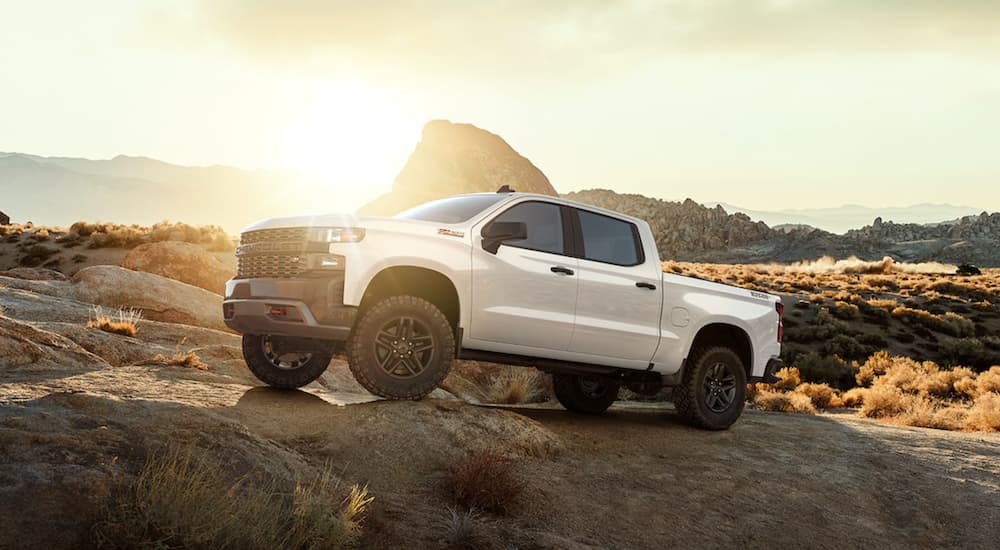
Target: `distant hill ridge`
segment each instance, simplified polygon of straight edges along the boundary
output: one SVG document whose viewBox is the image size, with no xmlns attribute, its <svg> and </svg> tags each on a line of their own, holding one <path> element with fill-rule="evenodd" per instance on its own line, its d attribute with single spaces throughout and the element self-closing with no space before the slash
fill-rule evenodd
<svg viewBox="0 0 1000 550">
<path fill-rule="evenodd" d="M 840 235 L 806 226 L 787 226 L 773 228 L 742 213 L 728 213 L 720 204 L 711 209 L 688 198 L 683 202 L 673 202 L 632 194 L 621 194 L 603 188 L 563 194 L 565 198 L 621 212 L 647 220 L 656 236 L 658 249 L 665 259 L 730 263 L 789 262 L 829 255 L 839 258 L 854 256 L 875 261 L 886 256 L 905 261 L 970 262 L 985 266 L 1000 266 L 1000 213 L 965 216 L 951 223 L 933 224 L 898 224 L 877 218 L 870 224 Z"/>
</svg>

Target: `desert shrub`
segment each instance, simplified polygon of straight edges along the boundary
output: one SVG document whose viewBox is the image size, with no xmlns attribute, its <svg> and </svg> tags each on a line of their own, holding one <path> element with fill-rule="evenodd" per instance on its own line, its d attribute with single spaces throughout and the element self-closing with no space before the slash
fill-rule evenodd
<svg viewBox="0 0 1000 550">
<path fill-rule="evenodd" d="M 121 308 L 113 313 L 106 313 L 101 306 L 94 306 L 86 327 L 99 329 L 106 332 L 133 337 L 137 334 L 137 326 L 142 317 L 141 310 L 129 308 Z"/>
<path fill-rule="evenodd" d="M 454 463 L 448 468 L 445 478 L 446 490 L 454 503 L 467 509 L 474 509 L 505 516 L 512 512 L 526 486 L 524 481 L 515 470 L 515 463 L 512 459 L 493 452 L 484 451 L 470 454 Z"/>
<path fill-rule="evenodd" d="M 899 304 L 896 300 L 890 299 L 871 299 L 867 301 L 867 304 L 873 308 L 884 310 L 890 312 L 896 308 Z"/>
<path fill-rule="evenodd" d="M 855 374 L 853 368 L 838 356 L 822 354 L 814 351 L 800 356 L 796 359 L 795 366 L 802 380 L 815 383 L 823 383 L 841 389 L 848 389 L 853 386 Z"/>
<path fill-rule="evenodd" d="M 868 390 L 868 388 L 853 388 L 841 394 L 842 405 L 846 407 L 858 407 L 863 403 L 864 395 Z"/>
<path fill-rule="evenodd" d="M 775 375 L 779 380 L 773 384 L 773 388 L 780 390 L 791 390 L 800 384 L 801 380 L 799 370 L 794 367 L 783 367 L 776 372 Z"/>
<path fill-rule="evenodd" d="M 249 478 L 229 479 L 221 465 L 192 456 L 191 451 L 173 450 L 151 456 L 134 479 L 124 480 L 104 518 L 94 526 L 95 544 L 100 547 L 135 548 L 300 548 L 315 547 L 344 548 L 356 546 L 360 536 L 362 516 L 372 500 L 365 489 L 354 485 L 344 497 L 339 481 L 328 469 L 310 483 L 296 483 L 290 492 L 281 490 L 278 480 L 272 478 L 255 482 Z"/>
<path fill-rule="evenodd" d="M 58 249 L 40 244 L 36 244 L 27 247 L 23 250 L 21 258 L 19 260 L 19 264 L 26 267 L 34 267 L 43 263 L 56 253 L 58 253 Z"/>
<path fill-rule="evenodd" d="M 883 375 L 893 363 L 893 359 L 887 351 L 879 351 L 871 356 L 860 366 L 856 375 L 856 385 L 863 387 L 870 386 L 876 377 Z"/>
<path fill-rule="evenodd" d="M 765 390 L 759 392 L 755 395 L 754 402 L 756 408 L 763 411 L 786 412 L 809 414 L 816 414 L 816 409 L 808 396 L 801 393 L 789 392 L 780 392 Z"/>
<path fill-rule="evenodd" d="M 872 347 L 877 348 L 884 348 L 888 346 L 888 342 L 886 340 L 881 334 L 874 333 L 872 334 L 861 334 L 856 338 L 859 343 L 870 348 Z"/>
<path fill-rule="evenodd" d="M 929 290 L 952 296 L 964 298 L 969 298 L 977 301 L 982 300 L 988 300 L 992 293 L 985 289 L 974 284 L 947 280 L 941 280 L 931 283 L 928 287 Z"/>
<path fill-rule="evenodd" d="M 1000 394 L 996 393 L 985 393 L 977 397 L 965 416 L 962 426 L 964 429 L 972 431 L 1000 431 Z"/>
<path fill-rule="evenodd" d="M 822 349 L 829 355 L 834 355 L 849 359 L 858 359 L 866 357 L 877 350 L 877 348 L 863 344 L 853 337 L 846 334 L 838 334 L 824 344 Z"/>
<path fill-rule="evenodd" d="M 967 367 L 958 367 L 951 369 L 939 370 L 928 368 L 923 376 L 918 376 L 906 389 L 930 396 L 942 398 L 954 396 L 959 397 L 964 393 L 956 388 L 967 387 L 969 381 L 974 381 L 975 373 Z"/>
<path fill-rule="evenodd" d="M 957 337 L 970 336 L 976 332 L 972 322 L 960 315 L 948 311 L 943 315 L 936 315 L 926 311 L 904 306 L 899 306 L 891 312 L 893 316 L 907 323 L 919 325 L 931 330 Z"/>
<path fill-rule="evenodd" d="M 976 378 L 976 389 L 977 395 L 980 395 L 991 392 L 1000 394 L 1000 366 L 993 366 L 988 371 L 980 372 Z"/>
<path fill-rule="evenodd" d="M 876 276 L 867 276 L 863 278 L 864 286 L 874 289 L 883 290 L 889 290 L 893 291 L 898 290 L 899 286 L 896 280 L 892 277 Z"/>
<path fill-rule="evenodd" d="M 985 369 L 1000 359 L 997 353 L 987 349 L 984 343 L 978 339 L 969 337 L 970 338 L 946 338 L 941 341 L 939 347 L 939 352 L 943 361 L 947 365 L 967 365 L 981 370 Z"/>
<path fill-rule="evenodd" d="M 818 409 L 823 409 L 843 406 L 843 402 L 833 389 L 828 384 L 804 383 L 794 388 L 794 393 L 802 394 L 809 398 L 814 407 Z"/>
<path fill-rule="evenodd" d="M 836 317 L 843 320 L 852 320 L 860 318 L 861 314 L 858 306 L 854 304 L 843 301 L 836 301 L 830 309 L 831 313 Z"/>
</svg>

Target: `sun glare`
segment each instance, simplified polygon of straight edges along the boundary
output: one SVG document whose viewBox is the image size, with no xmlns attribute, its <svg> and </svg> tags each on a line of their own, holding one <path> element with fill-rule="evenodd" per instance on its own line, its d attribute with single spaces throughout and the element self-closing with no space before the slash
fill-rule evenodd
<svg viewBox="0 0 1000 550">
<path fill-rule="evenodd" d="M 385 91 L 367 85 L 359 81 L 324 81 L 312 96 L 311 104 L 305 105 L 300 117 L 286 128 L 283 162 L 287 167 L 320 176 L 332 186 L 388 186 L 401 168 L 414 145 L 419 139 L 420 125 L 412 116 L 408 116 L 400 107 L 400 102 Z"/>
</svg>

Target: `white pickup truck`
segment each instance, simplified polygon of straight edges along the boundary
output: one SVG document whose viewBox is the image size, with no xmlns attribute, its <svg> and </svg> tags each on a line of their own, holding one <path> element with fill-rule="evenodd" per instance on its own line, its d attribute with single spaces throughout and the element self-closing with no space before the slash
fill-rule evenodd
<svg viewBox="0 0 1000 550">
<path fill-rule="evenodd" d="M 747 381 L 769 380 L 780 366 L 783 306 L 777 296 L 663 272 L 653 235 L 646 221 L 556 197 L 512 192 L 505 187 L 496 193 L 467 194 L 425 203 L 393 217 L 326 215 L 268 219 L 245 228 L 237 251 L 238 273 L 226 286 L 223 315 L 227 326 L 243 334 L 243 353 L 250 370 L 264 383 L 281 388 L 301 387 L 322 375 L 335 351 L 345 349 L 355 379 L 373 394 L 392 399 L 420 399 L 442 383 L 454 358 L 471 359 L 534 367 L 552 374 L 556 399 L 571 412 L 601 413 L 613 403 L 621 386 L 646 395 L 670 385 L 677 412 L 692 424 L 709 429 L 726 429 L 742 414 Z"/>
</svg>

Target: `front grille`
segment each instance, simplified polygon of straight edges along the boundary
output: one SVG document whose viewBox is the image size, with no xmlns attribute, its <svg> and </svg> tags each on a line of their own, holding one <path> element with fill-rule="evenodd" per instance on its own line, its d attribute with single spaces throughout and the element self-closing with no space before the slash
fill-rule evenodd
<svg viewBox="0 0 1000 550">
<path fill-rule="evenodd" d="M 308 228 L 302 227 L 297 228 L 288 228 L 268 229 L 246 232 L 241 235 L 241 245 L 262 242 L 298 242 L 303 243 L 307 240 L 308 232 Z"/>
<path fill-rule="evenodd" d="M 305 247 L 308 232 L 308 228 L 282 228 L 260 230 L 244 233 L 241 237 L 240 246 L 237 250 L 237 278 L 289 278 L 297 276 L 306 269 Z"/>
<path fill-rule="evenodd" d="M 289 278 L 298 276 L 306 268 L 304 256 L 298 256 L 283 254 L 260 254 L 262 255 L 242 256 L 238 257 L 237 278 L 241 279 L 248 278 Z"/>
</svg>

